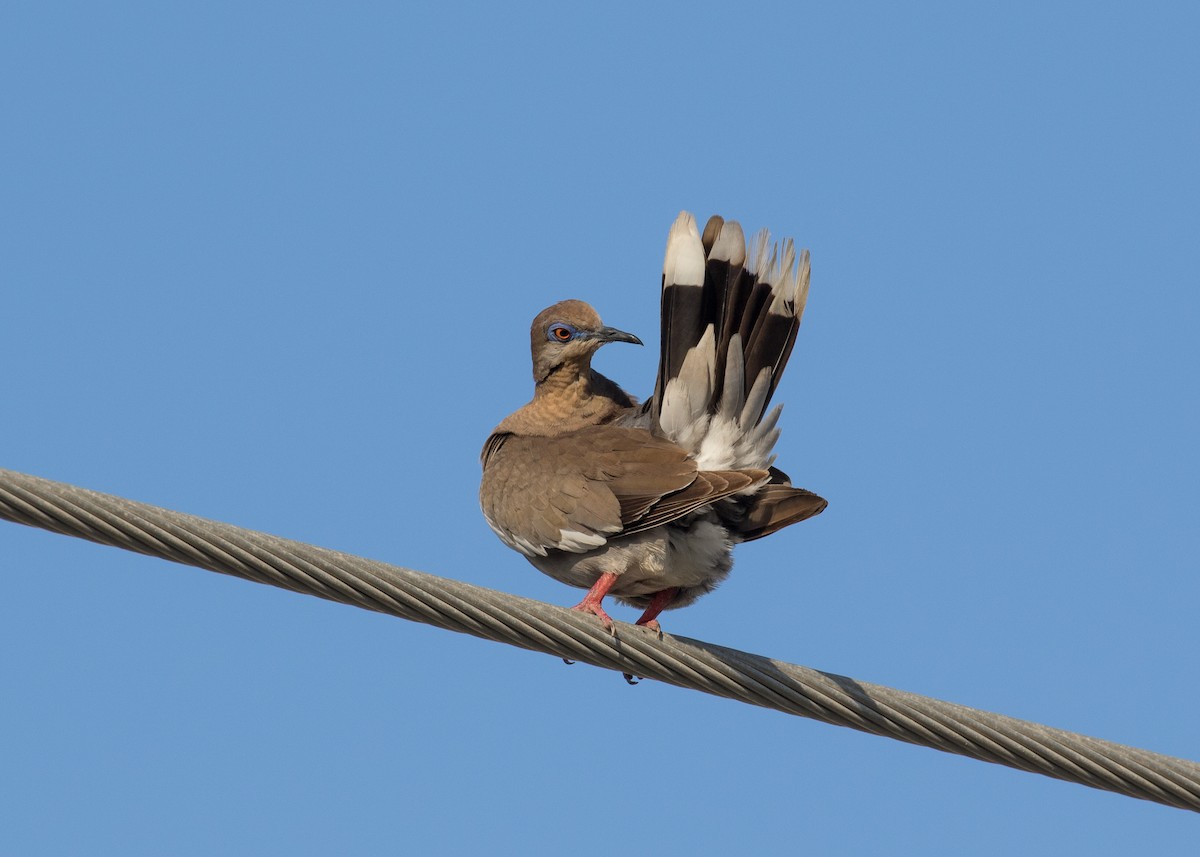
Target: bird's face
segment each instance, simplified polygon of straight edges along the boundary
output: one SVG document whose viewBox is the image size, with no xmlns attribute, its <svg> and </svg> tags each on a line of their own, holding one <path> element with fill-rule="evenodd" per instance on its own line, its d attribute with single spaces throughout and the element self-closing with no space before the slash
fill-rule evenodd
<svg viewBox="0 0 1200 857">
<path fill-rule="evenodd" d="M 594 309 L 582 301 L 567 300 L 548 308 L 538 315 L 531 328 L 531 342 L 535 379 L 540 382 L 556 369 L 565 365 L 573 364 L 583 367 L 589 365 L 591 357 L 599 347 L 608 342 L 626 342 L 641 345 L 640 339 L 632 334 L 603 324 Z"/>
</svg>

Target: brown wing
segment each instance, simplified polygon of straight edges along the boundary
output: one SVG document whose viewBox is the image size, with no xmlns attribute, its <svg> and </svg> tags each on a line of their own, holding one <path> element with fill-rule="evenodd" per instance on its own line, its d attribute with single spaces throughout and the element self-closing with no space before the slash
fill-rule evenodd
<svg viewBox="0 0 1200 857">
<path fill-rule="evenodd" d="M 490 437 L 482 453 L 484 472 L 480 495 L 482 509 L 490 525 L 507 544 L 527 555 L 543 555 L 551 549 L 582 553 L 603 545 L 609 537 L 641 532 L 679 518 L 711 502 L 766 480 L 769 473 L 760 470 L 700 472 L 682 448 L 645 430 L 610 426 L 599 426 L 556 437 L 535 437 L 501 434 Z"/>
<path fill-rule="evenodd" d="M 773 466 L 770 470 L 770 483 L 762 487 L 748 500 L 744 517 L 733 525 L 743 541 L 751 541 L 771 534 L 787 526 L 817 515 L 827 507 L 827 501 L 813 492 L 793 487 L 787 475 Z"/>
</svg>

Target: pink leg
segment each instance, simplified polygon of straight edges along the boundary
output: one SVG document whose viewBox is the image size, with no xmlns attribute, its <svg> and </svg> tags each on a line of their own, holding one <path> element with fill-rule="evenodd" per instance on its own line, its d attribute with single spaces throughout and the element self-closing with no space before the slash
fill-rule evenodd
<svg viewBox="0 0 1200 857">
<path fill-rule="evenodd" d="M 677 597 L 679 590 L 675 586 L 655 593 L 641 617 L 637 620 L 636 624 L 647 627 L 661 635 L 661 628 L 656 617 Z"/>
<path fill-rule="evenodd" d="M 582 601 L 570 609 L 577 611 L 591 613 L 597 616 L 608 631 L 613 631 L 613 619 L 602 609 L 602 600 L 618 579 L 618 574 L 605 572 L 601 574 Z"/>
</svg>

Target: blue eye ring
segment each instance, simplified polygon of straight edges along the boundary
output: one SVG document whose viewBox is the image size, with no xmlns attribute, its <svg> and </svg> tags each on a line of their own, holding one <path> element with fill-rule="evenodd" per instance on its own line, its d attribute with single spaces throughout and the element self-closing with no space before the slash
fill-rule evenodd
<svg viewBox="0 0 1200 857">
<path fill-rule="evenodd" d="M 569 342 L 577 336 L 577 331 L 573 326 L 561 322 L 557 322 L 550 325 L 547 330 L 547 340 L 562 343 Z"/>
</svg>

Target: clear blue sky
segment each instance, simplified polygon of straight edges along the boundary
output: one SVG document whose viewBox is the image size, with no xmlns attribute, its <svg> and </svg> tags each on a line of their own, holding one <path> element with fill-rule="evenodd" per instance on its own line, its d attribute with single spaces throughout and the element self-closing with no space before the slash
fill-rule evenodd
<svg viewBox="0 0 1200 857">
<path fill-rule="evenodd" d="M 579 599 L 498 543 L 477 512 L 478 450 L 492 426 L 530 396 L 527 323 L 559 298 L 580 297 L 651 347 L 608 347 L 596 365 L 641 396 L 653 387 L 660 264 L 668 226 L 681 208 L 795 236 L 814 258 L 810 307 L 779 397 L 785 404 L 779 464 L 832 504 L 822 517 L 740 550 L 733 576 L 717 593 L 664 619 L 669 631 L 1196 760 L 1200 641 L 1200 294 L 1196 258 L 1200 227 L 1200 14 L 1187 4 L 849 5 L 608 4 L 597 11 L 567 5 L 399 4 L 10 4 L 0 17 L 0 465 L 564 605 Z M 1128 855 L 1195 851 L 1195 815 L 648 682 L 628 688 L 618 675 L 48 533 L 0 523 L 0 680 L 0 853 L 97 854 L 703 853 Z"/>
</svg>

